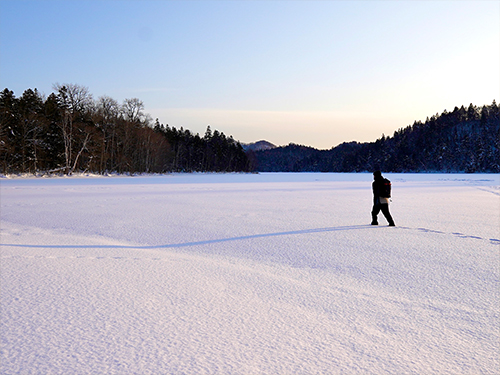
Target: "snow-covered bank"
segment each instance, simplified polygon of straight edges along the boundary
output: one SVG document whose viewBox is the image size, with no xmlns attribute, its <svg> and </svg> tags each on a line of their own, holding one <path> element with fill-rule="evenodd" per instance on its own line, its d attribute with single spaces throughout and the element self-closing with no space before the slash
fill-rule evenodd
<svg viewBox="0 0 500 375">
<path fill-rule="evenodd" d="M 388 174 L 393 183 L 393 215 L 398 227 L 369 227 L 371 203 L 371 174 L 304 174 L 187 174 L 145 177 L 19 178 L 1 180 L 1 344 L 0 373 L 242 373 L 456 373 L 460 374 L 495 373 L 499 367 L 500 237 L 500 175 Z"/>
</svg>

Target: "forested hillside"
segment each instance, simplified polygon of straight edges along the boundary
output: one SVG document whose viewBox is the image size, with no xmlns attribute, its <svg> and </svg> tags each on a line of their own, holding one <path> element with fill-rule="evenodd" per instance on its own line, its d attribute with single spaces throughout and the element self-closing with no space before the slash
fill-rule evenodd
<svg viewBox="0 0 500 375">
<path fill-rule="evenodd" d="M 96 173 L 162 173 L 174 171 L 214 171 L 218 172 L 251 171 L 296 172 L 308 171 L 329 172 L 355 172 L 379 169 L 388 172 L 500 172 L 500 119 L 499 108 L 494 100 L 491 105 L 462 107 L 428 118 L 424 123 L 417 121 L 411 126 L 397 130 L 391 138 L 383 136 L 374 142 L 366 143 L 351 142 L 342 144 L 329 150 L 321 150 L 294 144 L 276 148 L 267 142 L 265 147 L 246 146 L 246 153 L 240 143 L 209 126 L 204 136 L 155 122 L 144 111 L 144 104 L 138 98 L 127 99 L 121 104 L 106 95 L 95 100 L 86 87 L 73 84 L 54 85 L 55 91 L 45 98 L 36 90 L 28 89 L 18 99 L 8 88 L 0 93 L 0 172 L 4 174 L 15 173 L 48 173 L 53 172 L 70 174 L 76 171 L 86 171 Z"/>
<path fill-rule="evenodd" d="M 4 174 L 13 173 L 41 173 L 54 172 L 70 174 L 76 171 L 85 171 L 97 173 L 161 173 L 173 171 L 247 171 L 249 167 L 247 156 L 239 143 L 216 130 L 208 129 L 203 137 L 186 130 L 162 125 L 158 121 L 154 124 L 149 116 L 145 114 L 143 102 L 136 98 L 126 99 L 120 104 L 109 96 L 103 96 L 95 100 L 86 87 L 73 84 L 55 85 L 55 92 L 45 98 L 36 90 L 28 89 L 18 98 L 7 88 L 0 93 L 0 172 Z"/>
<path fill-rule="evenodd" d="M 451 112 L 444 111 L 441 115 L 436 114 L 423 123 L 418 121 L 410 126 L 397 130 L 391 138 L 383 136 L 374 142 L 366 143 L 351 142 L 342 144 L 329 150 L 319 150 L 309 147 L 293 144 L 268 150 L 256 151 L 251 155 L 256 171 L 277 171 L 298 172 L 302 171 L 347 172 L 372 171 L 378 169 L 388 172 L 500 172 L 500 123 L 499 108 L 494 100 L 490 106 L 477 107 L 471 104 L 468 108 L 457 107 Z"/>
</svg>

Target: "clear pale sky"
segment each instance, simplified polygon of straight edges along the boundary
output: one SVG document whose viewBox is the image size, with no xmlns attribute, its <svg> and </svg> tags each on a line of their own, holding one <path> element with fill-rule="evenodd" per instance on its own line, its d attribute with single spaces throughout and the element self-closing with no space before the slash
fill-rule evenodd
<svg viewBox="0 0 500 375">
<path fill-rule="evenodd" d="M 473 104 L 480 106 L 499 100 L 500 86 L 500 1 L 251 1 L 81 0 L 49 1 L 0 0 L 0 89 L 9 88 L 19 97 L 28 88 L 36 88 L 45 95 L 51 94 L 54 83 L 74 83 L 88 87 L 95 98 L 105 94 L 121 102 L 126 98 L 139 98 L 145 103 L 145 111 L 162 123 L 204 134 L 207 124 L 244 143 L 266 139 L 278 145 L 285 145 L 291 142 L 326 149 L 346 141 L 373 141 L 383 134 L 392 135 L 395 130 L 457 106 Z"/>
</svg>

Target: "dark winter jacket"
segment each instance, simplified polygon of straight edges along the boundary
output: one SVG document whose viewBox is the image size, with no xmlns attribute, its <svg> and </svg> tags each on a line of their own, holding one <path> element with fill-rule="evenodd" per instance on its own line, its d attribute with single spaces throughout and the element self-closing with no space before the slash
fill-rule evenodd
<svg viewBox="0 0 500 375">
<path fill-rule="evenodd" d="M 387 204 L 388 202 L 388 198 L 383 198 L 380 196 L 384 195 L 381 193 L 385 190 L 384 185 L 384 181 L 385 179 L 381 176 L 376 176 L 372 184 L 372 188 L 374 197 L 374 204 Z"/>
</svg>

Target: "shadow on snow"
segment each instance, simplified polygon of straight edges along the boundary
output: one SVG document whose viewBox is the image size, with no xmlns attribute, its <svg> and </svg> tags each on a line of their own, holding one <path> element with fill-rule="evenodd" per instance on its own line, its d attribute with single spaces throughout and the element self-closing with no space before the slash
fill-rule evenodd
<svg viewBox="0 0 500 375">
<path fill-rule="evenodd" d="M 254 239 L 272 237 L 296 235 L 339 231 L 356 230 L 372 228 L 376 228 L 375 226 L 367 225 L 354 225 L 352 226 L 347 226 L 331 227 L 310 229 L 294 231 L 289 231 L 241 236 L 218 239 L 180 243 L 173 244 L 140 246 L 124 245 L 33 245 L 11 244 L 0 244 L 3 246 L 17 247 L 34 248 L 73 248 L 89 248 L 112 249 L 159 249 L 178 248 L 196 246 L 236 241 L 240 241 Z"/>
<path fill-rule="evenodd" d="M 353 225 L 351 226 L 346 226 L 330 227 L 281 232 L 250 235 L 208 240 L 180 243 L 160 245 L 133 246 L 131 245 L 34 245 L 12 244 L 0 244 L 2 246 L 30 248 L 47 248 L 62 249 L 67 248 L 76 249 L 83 248 L 106 249 L 164 249 L 200 246 L 228 242 L 249 240 L 263 238 L 299 235 L 328 232 L 355 230 L 374 228 L 380 228 L 376 226 L 366 225 Z M 420 232 L 446 235 L 451 233 L 423 228 L 413 228 L 401 226 L 396 228 L 407 230 L 415 230 Z M 461 238 L 477 239 L 489 241 L 481 237 L 462 234 L 453 232 L 451 235 Z M 500 239 L 491 238 L 489 240 L 491 244 L 500 245 Z"/>
</svg>

